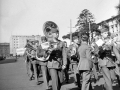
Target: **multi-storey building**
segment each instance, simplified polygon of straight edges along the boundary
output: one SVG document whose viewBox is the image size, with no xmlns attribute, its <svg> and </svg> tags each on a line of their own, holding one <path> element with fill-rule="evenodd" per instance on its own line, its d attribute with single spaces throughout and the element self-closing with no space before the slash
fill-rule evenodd
<svg viewBox="0 0 120 90">
<path fill-rule="evenodd" d="M 120 35 L 120 25 L 119 27 L 120 19 L 120 15 L 119 15 L 112 17 L 97 24 L 99 25 L 99 29 L 101 29 L 104 22 L 105 23 L 109 26 L 109 29 L 110 33 L 114 34 L 119 33 Z"/>
<path fill-rule="evenodd" d="M 14 35 L 11 37 L 10 46 L 10 53 L 13 54 L 14 57 L 16 54 L 16 49 L 23 48 L 25 47 L 27 39 L 28 40 L 40 40 L 40 37 L 42 36 L 38 35 L 26 36 L 28 35 L 24 36 L 20 35 Z"/>
<path fill-rule="evenodd" d="M 10 44 L 8 43 L 0 43 L 0 56 L 5 56 L 6 57 L 10 56 Z"/>
</svg>

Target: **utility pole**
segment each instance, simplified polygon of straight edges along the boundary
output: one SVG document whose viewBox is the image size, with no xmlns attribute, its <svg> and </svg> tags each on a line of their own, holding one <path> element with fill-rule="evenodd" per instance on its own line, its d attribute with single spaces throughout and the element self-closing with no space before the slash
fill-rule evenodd
<svg viewBox="0 0 120 90">
<path fill-rule="evenodd" d="M 120 38 L 120 16 L 119 18 L 120 14 L 120 5 L 119 7 L 120 3 L 120 0 L 119 0 L 118 9 L 118 34 Z"/>
<path fill-rule="evenodd" d="M 89 36 L 90 34 L 89 40 L 89 44 L 91 44 L 92 36 L 91 28 L 91 24 L 89 20 L 88 24 L 89 22 Z"/>
<path fill-rule="evenodd" d="M 72 20 L 70 18 L 70 27 L 67 28 L 70 28 L 70 46 L 72 43 L 72 28 L 76 28 L 77 27 L 72 27 Z"/>
<path fill-rule="evenodd" d="M 119 37 L 120 35 L 120 17 L 118 17 L 119 19 L 119 23 L 118 21 L 119 25 Z M 117 16 L 120 16 L 120 6 L 117 7 L 119 7 L 119 15 Z M 119 5 L 120 5 L 120 0 L 119 1 Z"/>
<path fill-rule="evenodd" d="M 119 7 L 119 16 L 120 14 L 120 5 Z M 119 1 L 119 6 L 120 4 L 120 0 Z"/>
<path fill-rule="evenodd" d="M 70 46 L 72 43 L 72 20 L 70 18 Z"/>
</svg>

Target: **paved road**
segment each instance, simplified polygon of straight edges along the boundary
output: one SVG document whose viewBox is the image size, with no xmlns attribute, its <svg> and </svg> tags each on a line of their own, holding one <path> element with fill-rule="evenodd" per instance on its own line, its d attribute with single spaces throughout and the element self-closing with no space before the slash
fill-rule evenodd
<svg viewBox="0 0 120 90">
<path fill-rule="evenodd" d="M 43 84 L 39 85 L 36 85 L 36 83 L 33 79 L 33 81 L 29 81 L 29 79 L 26 73 L 25 64 L 24 60 L 22 59 L 24 58 L 19 58 L 17 62 L 13 62 L 9 63 L 0 64 L 0 90 L 45 90 Z M 73 81 L 73 77 L 72 79 L 73 74 L 70 75 L 71 79 L 69 84 L 66 84 L 62 86 L 61 90 L 80 90 L 72 83 Z M 100 85 L 104 83 L 104 81 L 102 77 L 99 82 L 95 84 L 93 82 L 92 84 L 94 87 L 95 85 L 94 90 L 102 90 L 102 87 Z M 120 87 L 119 89 L 117 85 L 116 87 L 115 85 L 114 90 L 120 90 Z M 40 81 L 42 81 L 42 78 L 40 78 Z M 50 84 L 51 86 L 51 81 Z"/>
</svg>

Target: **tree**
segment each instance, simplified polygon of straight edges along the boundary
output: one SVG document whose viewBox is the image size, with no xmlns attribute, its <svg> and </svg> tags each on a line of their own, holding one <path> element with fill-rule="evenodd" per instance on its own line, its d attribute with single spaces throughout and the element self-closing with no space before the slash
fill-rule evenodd
<svg viewBox="0 0 120 90">
<path fill-rule="evenodd" d="M 94 16 L 93 15 L 89 10 L 85 9 L 79 14 L 77 24 L 74 26 L 78 28 L 77 29 L 76 32 L 72 33 L 72 37 L 73 37 L 79 34 L 79 33 L 88 32 L 89 34 L 89 30 L 92 32 L 98 29 L 98 26 L 95 22 Z M 61 38 L 66 39 L 66 38 L 70 39 L 70 34 L 66 34 L 68 35 L 65 35 Z"/>
<path fill-rule="evenodd" d="M 77 24 L 75 26 L 78 28 L 77 31 L 85 32 L 89 32 L 89 24 L 95 23 L 94 22 L 95 20 L 93 15 L 89 10 L 85 9 L 79 14 Z"/>
<path fill-rule="evenodd" d="M 70 39 L 70 34 L 68 34 L 61 37 L 64 39 Z M 79 32 L 76 32 L 72 33 L 72 39 L 74 36 L 78 36 Z"/>
<path fill-rule="evenodd" d="M 120 15 L 120 2 L 116 7 L 116 8 L 118 11 L 118 15 Z"/>
</svg>

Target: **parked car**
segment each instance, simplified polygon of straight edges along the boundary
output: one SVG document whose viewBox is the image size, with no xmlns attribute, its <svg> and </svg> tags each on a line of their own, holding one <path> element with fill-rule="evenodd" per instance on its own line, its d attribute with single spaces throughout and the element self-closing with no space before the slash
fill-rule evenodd
<svg viewBox="0 0 120 90">
<path fill-rule="evenodd" d="M 0 56 L 0 61 L 3 60 L 7 59 L 6 58 L 5 56 Z"/>
</svg>

